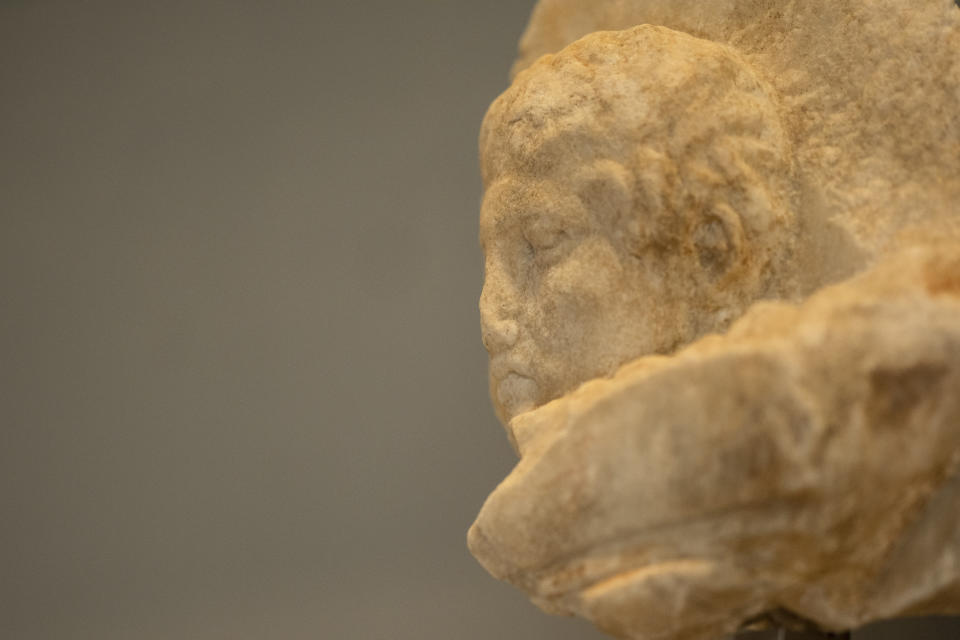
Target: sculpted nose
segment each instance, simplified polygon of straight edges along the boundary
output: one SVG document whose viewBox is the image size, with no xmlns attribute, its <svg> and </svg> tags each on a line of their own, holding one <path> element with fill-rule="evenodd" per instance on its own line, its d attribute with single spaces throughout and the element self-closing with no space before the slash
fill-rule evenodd
<svg viewBox="0 0 960 640">
<path fill-rule="evenodd" d="M 483 343 L 488 352 L 492 354 L 509 348 L 516 343 L 519 332 L 519 326 L 515 318 L 515 309 L 511 301 L 511 296 L 502 287 L 488 279 L 485 283 L 480 298 L 480 309 L 482 336 Z"/>
</svg>

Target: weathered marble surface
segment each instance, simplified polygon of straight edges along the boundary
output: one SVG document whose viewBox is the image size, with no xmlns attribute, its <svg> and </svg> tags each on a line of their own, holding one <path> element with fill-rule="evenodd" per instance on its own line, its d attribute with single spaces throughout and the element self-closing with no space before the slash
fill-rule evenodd
<svg viewBox="0 0 960 640">
<path fill-rule="evenodd" d="M 487 501 L 469 534 L 470 549 L 492 574 L 523 589 L 545 611 L 583 615 L 617 636 L 642 639 L 701 640 L 715 639 L 773 611 L 830 629 L 848 629 L 883 617 L 960 612 L 960 191 L 960 11 L 951 0 L 772 1 L 540 0 L 523 38 L 513 85 L 490 107 L 481 132 L 481 163 L 486 190 L 480 223 L 487 273 L 480 304 L 484 342 L 491 356 L 491 398 L 521 461 Z"/>
</svg>

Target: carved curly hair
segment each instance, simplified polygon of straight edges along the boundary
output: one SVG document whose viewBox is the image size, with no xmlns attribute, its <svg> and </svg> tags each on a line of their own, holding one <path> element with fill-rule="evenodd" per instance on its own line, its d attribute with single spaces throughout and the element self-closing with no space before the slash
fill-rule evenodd
<svg viewBox="0 0 960 640">
<path fill-rule="evenodd" d="M 587 163 L 600 158 L 621 165 L 631 180 L 632 208 L 623 227 L 631 229 L 629 250 L 699 260 L 703 278 L 712 279 L 717 294 L 708 307 L 744 307 L 758 297 L 779 296 L 786 280 L 795 231 L 793 162 L 789 137 L 781 122 L 773 90 L 733 48 L 661 27 L 645 25 L 618 32 L 600 32 L 588 35 L 558 53 L 546 56 L 518 75 L 512 86 L 492 104 L 482 125 L 480 137 L 481 167 L 486 187 L 505 176 L 538 178 L 572 157 Z M 739 238 L 723 237 L 731 227 L 742 231 Z M 739 252 L 727 251 L 730 244 L 740 243 Z M 736 253 L 736 263 L 726 262 Z"/>
</svg>

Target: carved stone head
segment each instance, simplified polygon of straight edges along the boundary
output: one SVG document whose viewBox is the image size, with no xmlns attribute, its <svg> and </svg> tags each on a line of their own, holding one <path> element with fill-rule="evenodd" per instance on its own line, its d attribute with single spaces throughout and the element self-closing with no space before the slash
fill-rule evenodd
<svg viewBox="0 0 960 640">
<path fill-rule="evenodd" d="M 484 343 L 490 354 L 491 397 L 502 421 L 561 396 L 591 378 L 612 374 L 619 366 L 642 355 L 671 352 L 702 334 L 723 329 L 758 298 L 788 294 L 788 273 L 794 229 L 791 147 L 769 87 L 732 48 L 647 24 L 617 33 L 593 34 L 526 69 L 488 111 L 480 136 L 482 170 L 486 191 L 480 222 L 487 274 L 480 303 Z"/>
</svg>

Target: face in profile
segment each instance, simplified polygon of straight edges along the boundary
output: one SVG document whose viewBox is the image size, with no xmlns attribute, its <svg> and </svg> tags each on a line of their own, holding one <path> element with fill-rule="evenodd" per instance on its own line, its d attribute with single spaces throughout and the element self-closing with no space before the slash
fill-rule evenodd
<svg viewBox="0 0 960 640">
<path fill-rule="evenodd" d="M 538 177 L 515 175 L 503 178 L 488 187 L 481 213 L 481 241 L 485 255 L 485 280 L 480 302 L 483 341 L 490 355 L 491 395 L 499 416 L 504 421 L 566 393 L 584 381 L 613 372 L 622 362 L 638 355 L 670 349 L 683 329 L 678 323 L 664 322 L 671 314 L 671 305 L 649 257 L 631 252 L 623 217 L 631 211 L 629 179 L 621 167 L 611 162 L 590 163 L 573 158 Z"/>
<path fill-rule="evenodd" d="M 735 51 L 718 44 L 648 25 L 620 32 L 592 34 L 532 66 L 490 107 L 481 132 L 481 162 L 486 190 L 479 229 L 485 256 L 485 280 L 480 305 L 483 339 L 490 356 L 491 395 L 501 421 L 568 393 L 590 379 L 613 374 L 624 363 L 647 354 L 668 353 L 705 332 L 721 330 L 759 297 L 780 295 L 774 288 L 789 261 L 788 247 L 793 228 L 790 145 L 769 89 Z"/>
</svg>

